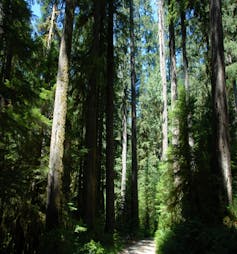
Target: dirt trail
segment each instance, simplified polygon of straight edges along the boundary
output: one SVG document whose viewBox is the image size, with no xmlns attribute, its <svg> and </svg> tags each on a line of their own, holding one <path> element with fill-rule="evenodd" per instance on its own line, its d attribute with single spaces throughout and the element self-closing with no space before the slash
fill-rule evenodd
<svg viewBox="0 0 237 254">
<path fill-rule="evenodd" d="M 129 246 L 121 252 L 119 253 L 122 254 L 155 254 L 155 244 L 154 240 L 148 239 L 144 240 L 142 240 L 135 242 Z"/>
</svg>

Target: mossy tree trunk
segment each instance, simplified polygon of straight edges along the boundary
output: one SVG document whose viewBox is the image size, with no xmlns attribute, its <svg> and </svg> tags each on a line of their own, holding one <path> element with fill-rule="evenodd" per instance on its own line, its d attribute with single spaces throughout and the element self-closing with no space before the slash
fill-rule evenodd
<svg viewBox="0 0 237 254">
<path fill-rule="evenodd" d="M 62 190 L 63 159 L 64 150 L 65 128 L 66 117 L 67 107 L 67 94 L 69 79 L 69 62 L 71 49 L 72 39 L 73 26 L 74 10 L 74 3 L 70 0 L 66 0 L 65 13 L 64 28 L 62 36 L 61 41 L 58 64 L 58 69 L 56 87 L 54 107 L 53 120 L 53 124 L 52 128 L 50 149 L 49 168 L 48 178 L 47 195 L 46 218 L 46 228 L 50 230 L 56 227 L 61 223 L 62 203 L 63 199 Z"/>
</svg>

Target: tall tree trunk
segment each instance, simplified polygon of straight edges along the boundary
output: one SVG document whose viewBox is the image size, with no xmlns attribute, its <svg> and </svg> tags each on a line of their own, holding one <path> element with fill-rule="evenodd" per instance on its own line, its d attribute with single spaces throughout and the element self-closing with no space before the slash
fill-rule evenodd
<svg viewBox="0 0 237 254">
<path fill-rule="evenodd" d="M 85 141 L 88 152 L 85 160 L 84 171 L 83 175 L 84 179 L 83 201 L 85 208 L 83 212 L 83 219 L 91 231 L 95 228 L 96 216 L 98 212 L 98 204 L 97 200 L 99 196 L 97 192 L 98 188 L 98 183 L 97 152 L 97 146 L 98 128 L 97 124 L 98 110 L 97 106 L 98 104 L 98 88 L 100 76 L 100 67 L 97 60 L 101 57 L 101 43 L 103 24 L 102 20 L 105 6 L 105 1 L 98 1 L 94 0 L 94 14 L 93 12 L 94 20 L 94 34 L 92 49 L 91 53 L 92 63 L 92 67 L 89 71 L 89 80 L 87 100 L 86 130 Z"/>
<path fill-rule="evenodd" d="M 145 221 L 144 225 L 145 229 L 145 232 L 149 232 L 150 227 L 150 223 L 149 200 L 149 189 L 148 185 L 149 181 L 149 152 L 147 149 L 146 154 L 146 158 L 145 175 L 144 181 L 145 191 L 144 189 L 145 195 Z"/>
<path fill-rule="evenodd" d="M 212 89 L 213 103 L 214 125 L 214 139 L 216 143 L 215 151 L 215 155 L 216 164 L 218 171 L 222 173 L 224 195 L 223 196 L 224 202 L 223 206 L 232 204 L 232 180 L 231 171 L 230 156 L 229 139 L 228 116 L 226 89 L 225 71 L 224 56 L 223 33 L 222 23 L 221 8 L 221 0 L 210 0 L 210 23 L 211 39 L 212 65 L 211 63 L 212 71 Z"/>
<path fill-rule="evenodd" d="M 114 90 L 113 86 L 114 80 L 114 57 L 113 34 L 113 15 L 114 11 L 113 0 L 110 0 L 108 9 L 109 13 L 108 20 L 108 38 L 107 61 L 107 83 L 106 118 L 106 220 L 105 231 L 111 233 L 114 231 L 115 221 L 114 196 L 114 143 L 113 130 L 114 98 Z"/>
<path fill-rule="evenodd" d="M 56 2 L 53 4 L 52 11 L 50 21 L 50 25 L 48 37 L 47 42 L 47 50 L 50 50 L 53 36 L 54 29 L 56 16 L 57 7 L 57 3 Z"/>
<path fill-rule="evenodd" d="M 89 91 L 87 100 L 86 133 L 85 139 L 86 147 L 88 150 L 85 160 L 84 171 L 83 175 L 84 179 L 83 183 L 84 195 L 83 193 L 84 213 L 83 211 L 84 218 L 83 218 L 85 222 L 90 229 L 93 229 L 95 225 L 95 221 L 97 204 L 97 149 L 97 120 L 96 118 L 97 114 L 97 110 L 96 85 L 97 87 L 96 81 L 96 77 L 92 76 L 89 82 Z"/>
<path fill-rule="evenodd" d="M 184 82 L 186 93 L 186 102 L 189 103 L 190 89 L 189 79 L 188 62 L 187 52 L 186 45 L 187 34 L 186 29 L 186 10 L 185 5 L 183 1 L 181 1 L 180 6 L 180 13 L 181 25 L 182 43 L 182 48 L 183 66 L 184 78 Z M 193 137 L 191 132 L 189 131 L 188 134 L 189 142 L 189 146 L 192 148 L 194 146 L 194 142 Z M 189 113 L 187 117 L 188 124 L 189 130 L 191 129 L 192 123 L 192 115 Z"/>
<path fill-rule="evenodd" d="M 63 195 L 65 202 L 69 202 L 71 195 L 70 197 L 71 189 L 70 185 L 71 183 L 71 174 L 73 170 L 72 166 L 72 162 L 73 160 L 71 150 L 72 142 L 71 137 L 66 133 L 71 133 L 72 129 L 68 119 L 66 119 L 66 129 L 64 145 L 64 149 L 63 164 L 66 169 L 67 170 L 64 170 L 62 178 L 62 187 Z"/>
<path fill-rule="evenodd" d="M 189 93 L 189 83 L 188 66 L 188 62 L 186 46 L 186 36 L 187 38 L 186 29 L 186 16 L 185 18 L 186 13 L 184 8 L 184 4 L 181 3 L 180 11 L 181 25 L 182 43 L 182 50 L 183 64 L 184 78 L 184 82 L 187 95 L 188 97 Z"/>
<path fill-rule="evenodd" d="M 49 60 L 50 59 L 50 55 L 49 53 L 51 49 L 51 47 L 53 36 L 55 22 L 56 16 L 57 3 L 55 2 L 53 5 L 52 11 L 51 13 L 50 24 L 49 33 L 47 41 L 47 46 L 46 44 L 47 51 L 45 56 L 48 60 L 47 59 L 47 65 L 46 67 L 47 71 L 45 74 L 44 80 L 45 84 L 50 84 L 52 81 L 50 75 L 50 65 L 48 64 L 52 64 Z M 40 135 L 39 139 L 41 139 L 41 144 L 39 147 L 40 150 L 41 166 L 45 166 L 43 164 L 43 159 L 47 153 L 47 148 L 46 150 L 47 144 L 47 130 L 44 125 L 41 128 Z M 51 112 L 49 113 L 48 105 L 44 103 L 43 103 L 41 107 L 41 114 L 45 115 L 49 117 L 49 115 Z"/>
<path fill-rule="evenodd" d="M 169 29 L 169 40 L 170 60 L 170 64 L 171 84 L 171 105 L 172 113 L 175 109 L 178 97 L 177 84 L 177 72 L 176 65 L 175 44 L 175 36 L 174 25 L 174 21 L 173 17 L 170 18 Z M 172 119 L 172 145 L 176 150 L 178 145 L 179 131 L 179 123 L 177 118 Z M 174 182 L 177 187 L 180 183 L 181 178 L 177 175 L 180 169 L 178 162 L 178 158 L 174 157 L 173 160 L 174 181 Z M 173 6 L 170 2 L 170 0 L 169 0 L 169 4 L 171 9 L 170 12 L 173 13 Z"/>
<path fill-rule="evenodd" d="M 49 231 L 59 225 L 61 220 L 62 200 L 62 190 L 63 158 L 64 148 L 65 126 L 67 106 L 67 94 L 69 79 L 69 62 L 71 49 L 72 37 L 73 26 L 74 10 L 74 5 L 72 0 L 66 0 L 65 15 L 64 28 L 60 47 L 57 78 L 55 98 L 54 107 L 53 122 L 50 147 L 49 170 L 48 178 L 47 195 L 46 222 L 46 226 Z"/>
<path fill-rule="evenodd" d="M 97 201 L 98 211 L 104 214 L 104 170 L 102 169 L 103 153 L 103 142 L 104 122 L 104 113 L 105 111 L 103 103 L 104 98 L 103 95 L 106 92 L 100 88 L 98 94 L 98 100 L 97 107 L 99 112 L 97 112 L 98 116 L 97 120 L 97 124 L 98 128 L 97 133 L 98 138 L 97 139 L 97 174 L 98 172 L 97 179 L 98 179 L 97 190 L 98 196 Z"/>
<path fill-rule="evenodd" d="M 133 0 L 130 0 L 130 41 L 131 39 L 130 45 L 131 53 L 130 57 L 131 73 L 131 88 L 132 96 L 131 100 L 132 126 L 132 169 L 131 190 L 131 226 L 133 231 L 135 232 L 139 225 L 138 210 L 138 188 L 137 179 L 138 175 L 137 156 L 137 143 L 136 130 L 137 132 L 136 123 L 136 82 L 135 61 L 135 44 L 134 23 L 134 7 Z"/>
<path fill-rule="evenodd" d="M 165 39 L 164 35 L 165 31 L 164 20 L 164 0 L 159 0 L 158 3 L 158 20 L 159 18 L 158 26 L 159 42 L 160 50 L 159 48 L 160 54 L 160 70 L 162 85 L 162 96 L 163 100 L 162 127 L 163 140 L 162 141 L 162 159 L 166 159 L 166 155 L 168 147 L 168 119 L 167 98 L 167 88 L 166 71 L 166 67 L 165 46 Z"/>
<path fill-rule="evenodd" d="M 125 89 L 124 88 L 123 110 L 122 115 L 123 113 L 122 126 L 122 169 L 121 186 L 121 209 L 124 214 L 125 205 L 126 191 L 126 183 L 127 165 L 127 85 Z"/>
<path fill-rule="evenodd" d="M 175 45 L 175 39 L 174 22 L 172 17 L 170 18 L 169 29 L 169 34 L 170 38 L 169 40 L 170 60 L 170 64 L 171 84 L 171 104 L 172 112 L 175 108 L 175 106 L 178 98 L 177 85 L 177 73 L 176 64 Z M 178 135 L 179 129 L 178 131 L 178 126 L 177 122 L 173 121 L 172 125 L 172 144 L 175 146 L 177 146 L 178 142 Z M 173 10 L 174 9 L 171 9 L 171 13 Z M 170 5 L 170 0 L 169 3 Z"/>
</svg>

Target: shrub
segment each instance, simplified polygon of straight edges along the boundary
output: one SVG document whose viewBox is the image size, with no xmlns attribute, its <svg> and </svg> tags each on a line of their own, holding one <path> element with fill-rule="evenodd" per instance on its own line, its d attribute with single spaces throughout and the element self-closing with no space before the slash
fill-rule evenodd
<svg viewBox="0 0 237 254">
<path fill-rule="evenodd" d="M 237 253 L 237 232 L 235 228 L 228 228 L 222 225 L 214 226 L 209 226 L 204 224 L 197 220 L 193 220 L 191 221 L 187 221 L 176 225 L 168 230 L 158 230 L 156 236 L 158 248 L 158 254 L 218 254 L 232 254 Z"/>
</svg>

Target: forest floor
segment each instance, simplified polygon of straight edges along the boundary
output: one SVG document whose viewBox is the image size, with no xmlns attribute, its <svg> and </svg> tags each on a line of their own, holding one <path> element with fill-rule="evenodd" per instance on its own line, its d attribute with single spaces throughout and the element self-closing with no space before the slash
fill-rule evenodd
<svg viewBox="0 0 237 254">
<path fill-rule="evenodd" d="M 147 239 L 143 240 L 135 241 L 128 245 L 120 254 L 155 254 L 155 241 L 151 239 Z"/>
</svg>

